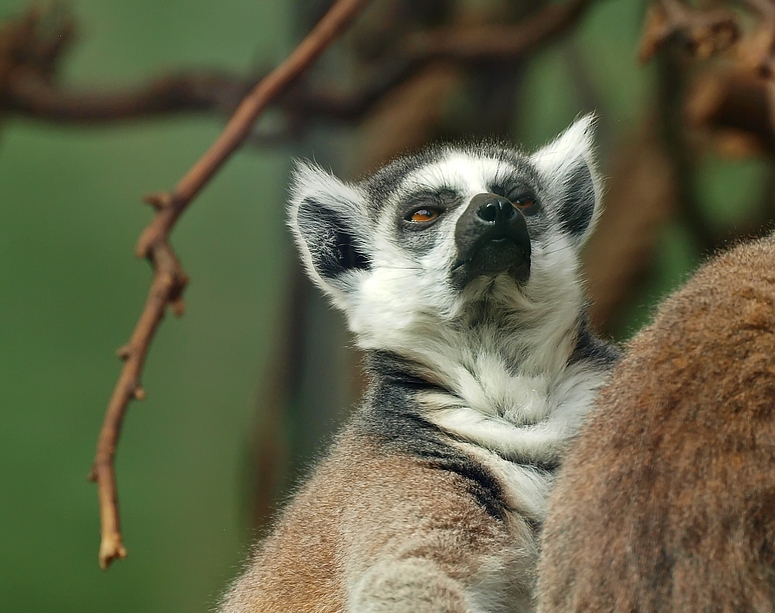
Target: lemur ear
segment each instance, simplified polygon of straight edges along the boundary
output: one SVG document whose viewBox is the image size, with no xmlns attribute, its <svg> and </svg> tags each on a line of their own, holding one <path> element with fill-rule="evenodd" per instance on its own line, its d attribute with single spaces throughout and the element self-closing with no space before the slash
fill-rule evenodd
<svg viewBox="0 0 775 613">
<path fill-rule="evenodd" d="M 340 298 L 351 286 L 353 279 L 349 272 L 370 269 L 370 261 L 364 239 L 369 233 L 363 226 L 368 218 L 364 211 L 363 196 L 353 187 L 341 181 L 318 166 L 308 162 L 297 161 L 291 177 L 291 194 L 289 202 L 289 224 L 304 263 L 311 278 L 324 290 L 336 298 Z"/>
<path fill-rule="evenodd" d="M 549 187 L 552 200 L 551 205 L 563 230 L 580 246 L 589 235 L 600 212 L 600 202 L 601 188 L 595 165 L 593 151 L 593 138 L 595 115 L 589 114 L 578 120 L 554 141 L 534 154 L 531 159 L 543 179 Z"/>
</svg>

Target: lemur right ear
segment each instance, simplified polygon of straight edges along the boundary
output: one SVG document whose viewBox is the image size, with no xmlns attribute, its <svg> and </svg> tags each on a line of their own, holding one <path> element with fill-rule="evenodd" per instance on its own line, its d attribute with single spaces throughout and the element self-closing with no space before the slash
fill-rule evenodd
<svg viewBox="0 0 775 613">
<path fill-rule="evenodd" d="M 298 160 L 291 176 L 291 195 L 289 203 L 289 223 L 302 259 L 312 280 L 336 299 L 343 297 L 356 279 L 352 273 L 370 269 L 370 261 L 365 238 L 369 233 L 363 225 L 369 222 L 364 207 L 364 197 L 356 188 L 341 181 L 315 164 Z"/>
</svg>

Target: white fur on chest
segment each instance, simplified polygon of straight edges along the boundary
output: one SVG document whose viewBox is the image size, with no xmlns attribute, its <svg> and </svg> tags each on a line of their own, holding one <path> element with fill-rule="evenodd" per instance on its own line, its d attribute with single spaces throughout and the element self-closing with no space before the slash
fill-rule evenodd
<svg viewBox="0 0 775 613">
<path fill-rule="evenodd" d="M 451 435 L 460 447 L 491 470 L 506 490 L 507 502 L 511 508 L 539 520 L 544 518 L 546 499 L 550 491 L 552 478 L 548 473 L 510 460 L 545 462 L 556 462 L 569 438 L 577 431 L 605 380 L 607 374 L 582 362 L 564 368 L 554 376 L 547 375 L 506 377 L 497 367 L 491 372 L 481 372 L 466 378 L 459 395 L 443 392 L 426 392 L 417 397 L 427 418 Z"/>
</svg>

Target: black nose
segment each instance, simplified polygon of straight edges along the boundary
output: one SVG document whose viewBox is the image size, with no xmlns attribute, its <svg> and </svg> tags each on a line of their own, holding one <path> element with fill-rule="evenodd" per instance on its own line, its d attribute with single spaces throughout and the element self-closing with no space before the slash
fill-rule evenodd
<svg viewBox="0 0 775 613">
<path fill-rule="evenodd" d="M 476 214 L 479 219 L 489 224 L 498 225 L 505 224 L 516 216 L 516 210 L 512 203 L 503 197 L 491 194 L 481 194 L 472 199 L 475 200 L 479 198 L 485 200 L 477 207 Z"/>
</svg>

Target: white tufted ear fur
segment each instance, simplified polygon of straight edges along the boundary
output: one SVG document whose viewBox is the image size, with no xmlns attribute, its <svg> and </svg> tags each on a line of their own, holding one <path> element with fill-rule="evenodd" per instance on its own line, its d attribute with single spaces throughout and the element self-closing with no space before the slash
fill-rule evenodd
<svg viewBox="0 0 775 613">
<path fill-rule="evenodd" d="M 358 272 L 371 268 L 367 245 L 371 232 L 370 221 L 364 206 L 364 197 L 357 188 L 341 181 L 315 164 L 297 161 L 292 174 L 289 204 L 289 225 L 307 271 L 312 280 L 341 306 L 345 296 L 352 287 Z"/>
<path fill-rule="evenodd" d="M 595 165 L 593 150 L 593 139 L 595 116 L 590 114 L 578 120 L 555 140 L 531 156 L 531 160 L 549 189 L 553 199 L 551 206 L 554 210 L 561 229 L 566 233 L 580 246 L 590 234 L 601 211 L 600 201 L 601 189 L 600 182 Z"/>
</svg>

